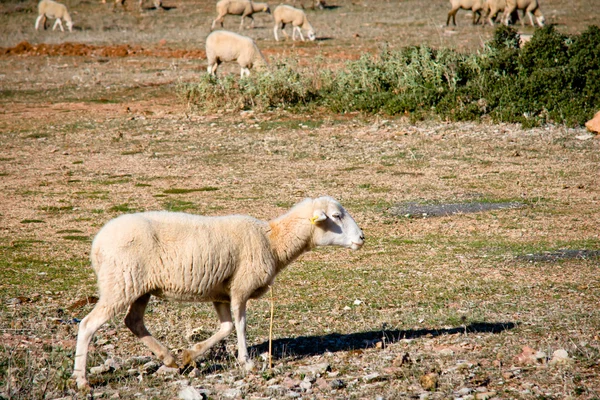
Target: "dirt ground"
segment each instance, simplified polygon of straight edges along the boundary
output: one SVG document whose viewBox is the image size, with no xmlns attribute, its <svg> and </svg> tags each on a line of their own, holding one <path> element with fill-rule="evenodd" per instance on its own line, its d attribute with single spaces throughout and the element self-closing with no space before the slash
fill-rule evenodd
<svg viewBox="0 0 600 400">
<path fill-rule="evenodd" d="M 35 2 L 0 2 L 0 351 L 0 398 L 85 398 L 64 386 L 71 371 L 77 324 L 93 307 L 85 300 L 97 293 L 88 260 L 91 239 L 106 221 L 126 212 L 160 209 L 214 215 L 241 213 L 269 220 L 305 197 L 328 194 L 340 200 L 364 230 L 368 242 L 360 252 L 327 248 L 307 254 L 279 276 L 275 289 L 275 368 L 246 374 L 235 363 L 235 337 L 197 363 L 197 369 L 157 374 L 149 366 L 121 367 L 94 378 L 94 398 L 176 398 L 187 386 L 212 398 L 501 398 L 600 398 L 599 278 L 600 140 L 584 130 L 551 125 L 524 131 L 519 126 L 431 121 L 412 124 L 404 118 L 324 113 L 297 115 L 283 111 L 200 114 L 189 109 L 177 94 L 178 82 L 192 82 L 205 71 L 203 42 L 214 16 L 214 2 L 165 0 L 162 12 L 130 1 L 126 10 L 91 1 L 68 1 L 75 27 L 73 32 L 34 31 Z M 302 66 L 321 56 L 335 69 L 365 53 L 376 53 L 383 42 L 396 46 L 424 44 L 475 52 L 494 34 L 491 27 L 471 26 L 469 13 L 459 10 L 456 27 L 445 27 L 448 2 L 338 0 L 324 10 L 306 10 L 319 40 L 304 43 L 274 42 L 269 15 L 256 15 L 256 29 L 246 29 L 269 58 L 298 57 Z M 193 306 L 153 300 L 148 315 L 149 330 L 176 353 L 207 337 L 216 328 L 216 318 L 208 305 Z M 110 359 L 126 365 L 152 353 L 135 340 L 119 318 L 105 325 L 95 336 L 89 368 Z M 543 1 L 545 18 L 563 32 L 575 33 L 596 22 L 593 1 Z M 269 298 L 250 303 L 248 336 L 252 354 L 258 361 L 268 346 Z M 480 207 L 483 211 L 425 215 L 436 205 L 517 203 L 519 207 Z M 225 27 L 236 31 L 239 17 L 226 17 Z M 221 72 L 239 74 L 237 66 L 228 64 Z M 555 351 L 566 350 L 569 358 L 557 361 Z M 325 363 L 327 367 L 315 373 L 305 370 Z M 421 210 L 419 216 L 394 210 Z"/>
</svg>

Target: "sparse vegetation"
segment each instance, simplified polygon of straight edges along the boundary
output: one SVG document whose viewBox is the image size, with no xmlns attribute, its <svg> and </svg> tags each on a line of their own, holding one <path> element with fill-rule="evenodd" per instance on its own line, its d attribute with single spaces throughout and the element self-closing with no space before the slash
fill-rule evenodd
<svg viewBox="0 0 600 400">
<path fill-rule="evenodd" d="M 90 367 L 114 360 L 121 366 L 93 376 L 91 399 L 175 399 L 185 383 L 214 400 L 233 394 L 245 398 L 417 398 L 599 399 L 600 354 L 598 166 L 600 162 L 600 141 L 575 124 L 597 103 L 597 36 L 595 2 L 544 1 L 548 22 L 557 22 L 555 28 L 516 27 L 524 34 L 536 33 L 535 40 L 520 48 L 514 30 L 471 27 L 468 13 L 460 13 L 457 30 L 442 29 L 448 5 L 418 0 L 360 2 L 339 0 L 325 10 L 307 10 L 319 36 L 313 43 L 274 43 L 269 16 L 257 16 L 257 29 L 249 30 L 275 69 L 274 79 L 281 87 L 269 87 L 269 76 L 240 81 L 238 64 L 223 64 L 218 81 L 199 82 L 211 91 L 223 85 L 224 100 L 215 95 L 193 112 L 175 94 L 185 97 L 184 83 L 197 84 L 207 72 L 200 44 L 214 17 L 214 3 L 191 0 L 164 1 L 169 11 L 127 9 L 110 12 L 111 2 L 87 1 L 70 3 L 79 16 L 69 37 L 50 31 L 33 33 L 35 1 L 0 2 L 0 31 L 6 47 L 20 44 L 21 52 L 0 55 L 0 186 L 0 399 L 85 398 L 68 387 L 78 323 L 91 309 L 98 289 L 89 261 L 90 241 L 103 224 L 122 212 L 165 209 L 211 215 L 243 213 L 267 220 L 304 197 L 328 194 L 340 199 L 367 235 L 367 243 L 360 252 L 322 249 L 302 257 L 280 275 L 274 285 L 274 368 L 269 370 L 261 355 L 268 350 L 270 296 L 249 303 L 248 338 L 258 370 L 247 374 L 237 366 L 235 335 L 197 361 L 197 370 L 157 375 L 160 364 L 123 324 L 123 314 L 103 326 L 94 339 Z M 147 328 L 175 353 L 207 338 L 219 326 L 212 307 L 152 299 L 146 313 Z M 525 207 L 443 215 L 394 215 L 395 207 L 411 203 L 437 207 L 475 203 L 519 202 Z M 549 364 L 555 350 L 566 350 L 569 362 Z M 328 368 L 315 379 L 307 369 L 323 363 Z M 526 345 L 541 358 L 520 361 Z M 543 124 L 562 120 L 549 112 L 563 110 L 565 124 Z M 353 96 L 335 92 L 335 87 L 356 90 Z M 536 101 L 522 102 L 522 90 Z M 202 102 L 202 93 L 194 92 L 193 102 Z M 431 85 L 442 83 L 440 94 Z M 344 13 L 344 24 L 334 23 Z"/>
<path fill-rule="evenodd" d="M 581 125 L 595 113 L 600 106 L 600 29 L 591 25 L 583 34 L 570 36 L 560 33 L 551 25 L 535 31 L 531 41 L 520 48 L 518 32 L 512 27 L 500 26 L 491 42 L 479 53 L 465 54 L 446 49 L 435 50 L 425 46 L 394 49 L 384 46 L 377 57 L 367 54 L 336 71 L 325 69 L 300 69 L 287 59 L 277 62 L 268 73 L 254 75 L 241 81 L 231 76 L 220 79 L 204 76 L 196 83 L 180 85 L 179 91 L 186 102 L 206 110 L 223 109 L 259 109 L 280 108 L 305 112 L 310 108 L 323 107 L 338 114 L 356 111 L 391 115 L 408 114 L 413 120 L 430 116 L 457 121 L 476 120 L 487 117 L 497 122 L 519 122 L 528 127 L 549 123 L 565 124 L 571 126 Z"/>
</svg>

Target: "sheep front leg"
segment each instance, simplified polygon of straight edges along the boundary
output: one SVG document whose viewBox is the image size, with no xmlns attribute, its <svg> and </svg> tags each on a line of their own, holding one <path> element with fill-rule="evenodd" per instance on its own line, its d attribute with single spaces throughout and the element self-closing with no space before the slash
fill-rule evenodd
<svg viewBox="0 0 600 400">
<path fill-rule="evenodd" d="M 254 363 L 250 359 L 248 354 L 246 338 L 246 300 L 232 300 L 231 304 L 235 322 L 235 327 L 237 336 L 238 348 L 238 361 L 248 372 L 254 368 Z"/>
<path fill-rule="evenodd" d="M 194 360 L 206 352 L 217 343 L 225 338 L 233 331 L 234 326 L 229 305 L 230 304 L 215 302 L 213 304 L 217 313 L 220 323 L 220 329 L 212 336 L 206 340 L 196 344 L 191 349 L 183 351 L 182 359 L 183 365 L 191 364 Z"/>
<path fill-rule="evenodd" d="M 64 31 L 64 29 L 60 18 L 57 18 L 54 25 L 52 30 L 54 31 L 55 30 L 58 25 L 63 33 Z"/>
<path fill-rule="evenodd" d="M 46 18 L 45 17 L 43 14 L 39 16 L 38 17 L 36 20 L 35 25 L 35 29 L 38 30 L 40 22 L 41 22 L 42 18 Z M 44 21 L 44 30 L 45 28 L 45 19 Z"/>
</svg>

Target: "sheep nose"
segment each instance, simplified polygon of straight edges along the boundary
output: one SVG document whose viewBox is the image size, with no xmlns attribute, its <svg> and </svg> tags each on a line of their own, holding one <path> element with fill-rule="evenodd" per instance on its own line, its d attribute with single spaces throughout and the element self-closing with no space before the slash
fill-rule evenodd
<svg viewBox="0 0 600 400">
<path fill-rule="evenodd" d="M 364 241 L 365 239 L 364 233 L 363 235 L 361 232 L 360 239 Z"/>
</svg>

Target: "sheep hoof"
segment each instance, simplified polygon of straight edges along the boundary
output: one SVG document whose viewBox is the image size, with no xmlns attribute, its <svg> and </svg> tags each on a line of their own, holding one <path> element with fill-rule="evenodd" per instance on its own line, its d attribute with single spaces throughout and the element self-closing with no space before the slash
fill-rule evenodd
<svg viewBox="0 0 600 400">
<path fill-rule="evenodd" d="M 189 350 L 184 350 L 182 354 L 182 364 L 184 367 L 193 363 L 195 358 L 195 355 L 193 351 Z"/>
<path fill-rule="evenodd" d="M 174 368 L 178 368 L 178 365 L 176 360 L 173 356 L 169 354 L 162 360 L 164 365 L 168 367 Z"/>
<path fill-rule="evenodd" d="M 246 360 L 246 361 L 244 364 L 244 369 L 248 372 L 254 371 L 256 369 L 255 366 L 254 362 L 250 360 Z"/>
<path fill-rule="evenodd" d="M 91 387 L 88 382 L 86 378 L 82 377 L 78 377 L 72 376 L 68 381 L 67 383 L 69 388 L 75 389 L 82 393 L 83 394 L 87 394 L 91 392 Z"/>
</svg>

